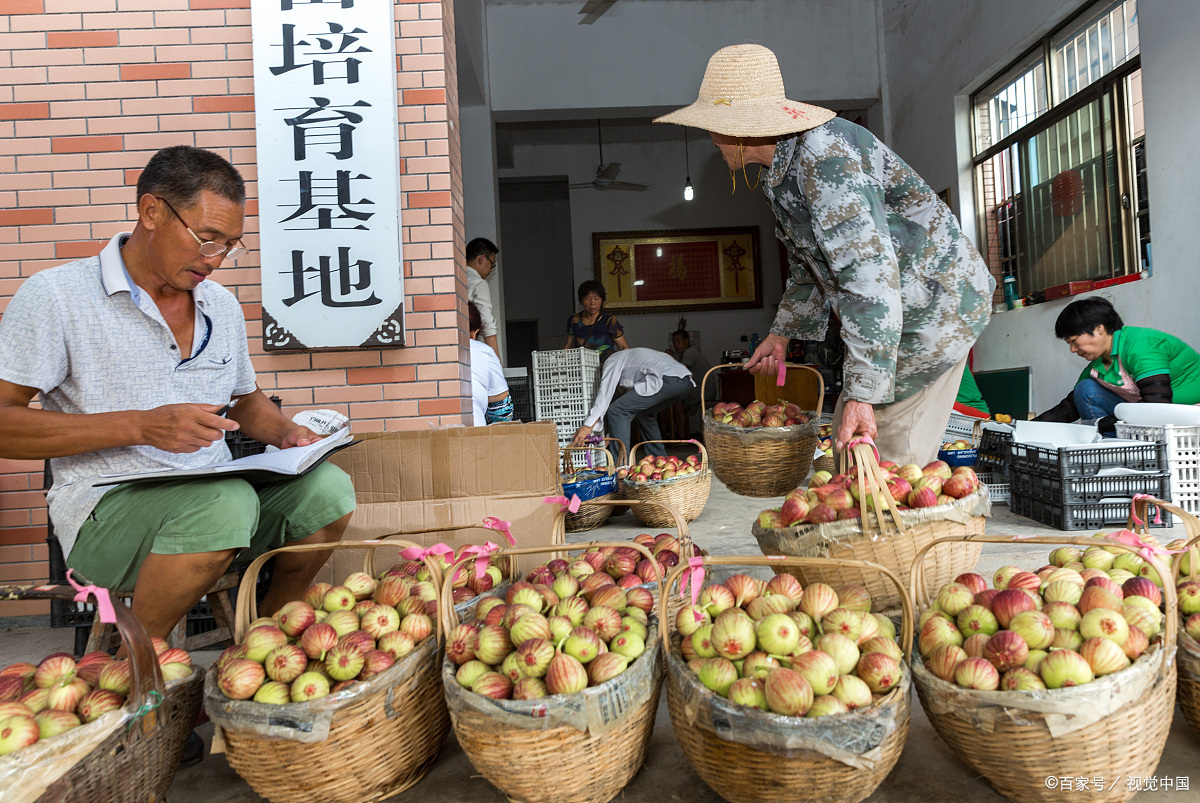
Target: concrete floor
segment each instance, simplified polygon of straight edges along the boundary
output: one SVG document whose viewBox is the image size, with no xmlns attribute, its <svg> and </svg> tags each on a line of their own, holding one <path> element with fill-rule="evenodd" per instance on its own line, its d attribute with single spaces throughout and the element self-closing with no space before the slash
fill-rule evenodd
<svg viewBox="0 0 1200 803">
<path fill-rule="evenodd" d="M 960 762 L 934 732 L 914 694 L 910 734 L 903 754 L 892 773 L 868 800 L 877 803 L 924 803 L 928 801 L 1003 801 L 985 781 Z M 709 803 L 722 800 L 693 773 L 676 741 L 663 694 L 646 763 L 619 798 L 626 801 Z M 734 495 L 714 479 L 710 498 L 702 515 L 690 525 L 694 540 L 713 555 L 760 555 L 749 524 L 768 501 Z M 506 797 L 476 773 L 450 733 L 436 764 L 419 784 L 390 800 L 394 803 L 458 803 L 462 802 L 503 803 Z M 207 755 L 199 765 L 179 771 L 168 796 L 171 803 L 245 802 L 262 800 L 235 774 L 221 755 Z M 1186 778 L 1197 784 L 1195 792 L 1159 791 L 1138 793 L 1137 801 L 1179 801 L 1200 799 L 1200 776 L 1189 778 L 1200 755 L 1200 741 L 1177 710 L 1165 750 L 1155 777 Z M 11 618 L 0 622 L 0 665 L 22 660 L 36 660 L 53 651 L 72 649 L 72 633 Z M 1044 565 L 1049 548 L 986 544 L 977 570 L 988 576 L 1001 565 L 1010 564 L 1035 568 Z M 1059 532 L 1010 513 L 1007 506 L 996 505 L 987 526 L 988 534 L 1055 535 Z M 646 528 L 629 512 L 593 531 L 569 535 L 570 540 L 626 540 L 641 532 L 657 532 L 660 528 Z M 196 662 L 208 666 L 218 652 L 195 653 Z M 211 723 L 198 729 L 207 743 L 212 737 Z M 554 767 L 546 767 L 546 782 L 553 783 Z M 1060 774 L 1072 774 L 1071 767 L 1062 767 Z M 1088 799 L 1087 792 L 1078 792 L 1080 801 Z"/>
</svg>

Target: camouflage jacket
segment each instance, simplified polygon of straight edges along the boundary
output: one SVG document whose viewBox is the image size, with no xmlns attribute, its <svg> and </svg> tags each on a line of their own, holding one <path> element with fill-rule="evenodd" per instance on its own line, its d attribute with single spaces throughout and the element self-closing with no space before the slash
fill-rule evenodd
<svg viewBox="0 0 1200 803">
<path fill-rule="evenodd" d="M 788 249 L 790 274 L 771 331 L 780 336 L 804 339 L 823 339 L 831 310 L 840 316 L 845 345 L 844 398 L 874 404 L 898 402 L 925 387 L 964 357 L 988 322 L 995 283 L 979 253 L 962 232 L 950 211 L 913 169 L 863 127 L 836 118 L 816 128 L 779 141 L 763 189 L 772 206 L 777 224 L 776 234 Z"/>
</svg>

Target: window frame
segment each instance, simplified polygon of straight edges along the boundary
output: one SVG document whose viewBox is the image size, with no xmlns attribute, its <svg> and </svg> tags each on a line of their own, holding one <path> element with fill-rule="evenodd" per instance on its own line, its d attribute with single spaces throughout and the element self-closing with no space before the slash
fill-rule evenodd
<svg viewBox="0 0 1200 803">
<path fill-rule="evenodd" d="M 1104 181 L 1104 207 L 1111 277 L 1119 277 L 1142 271 L 1136 167 L 1133 163 L 1135 146 L 1145 141 L 1145 132 L 1135 138 L 1129 130 L 1129 78 L 1141 69 L 1140 33 L 1137 51 L 1108 72 L 1065 99 L 1055 101 L 1054 39 L 1109 2 L 1101 0 L 1087 3 L 986 80 L 979 89 L 969 95 L 971 151 L 971 182 L 976 200 L 976 228 L 989 268 L 998 274 L 998 288 L 1005 276 L 1015 275 L 1020 295 L 1043 291 L 1046 287 L 1026 287 L 1032 280 L 1027 251 L 1029 233 L 1027 217 L 1032 210 L 1014 205 L 1012 217 L 1014 252 L 1004 265 L 1002 256 L 988 253 L 997 246 L 989 240 L 989 215 L 1001 205 L 986 203 L 984 165 L 1007 151 L 1016 151 L 1017 166 L 1007 165 L 1014 189 L 1005 201 L 1010 203 L 1030 192 L 1028 154 L 1034 139 L 1070 116 L 1107 96 L 1112 118 L 1109 126 L 1100 129 L 1102 138 L 1113 136 L 1113 165 L 1103 164 L 1104 174 L 1116 170 L 1115 183 Z M 1036 64 L 1041 61 L 1048 108 L 1025 125 L 979 151 L 980 132 L 979 102 L 995 97 L 995 83 L 1025 63 Z M 1114 233 L 1119 233 L 1121 240 L 1119 249 L 1113 241 Z M 1149 232 L 1149 211 L 1147 203 L 1146 226 Z M 1113 192 L 1120 193 L 1114 206 Z M 1114 209 L 1121 217 L 1114 222 Z"/>
</svg>

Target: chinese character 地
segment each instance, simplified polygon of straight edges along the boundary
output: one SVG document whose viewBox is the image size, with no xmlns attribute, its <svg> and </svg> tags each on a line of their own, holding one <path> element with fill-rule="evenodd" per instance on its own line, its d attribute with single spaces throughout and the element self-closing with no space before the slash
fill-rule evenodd
<svg viewBox="0 0 1200 803">
<path fill-rule="evenodd" d="M 322 254 L 318 258 L 316 267 L 305 267 L 304 251 L 293 249 L 291 274 L 293 286 L 293 295 L 282 302 L 289 307 L 319 292 L 322 306 L 333 308 L 374 306 L 383 302 L 370 290 L 372 262 L 366 260 L 350 261 L 350 247 L 338 247 L 338 264 L 336 268 L 331 266 L 331 256 Z M 309 289 L 313 278 L 317 279 L 317 289 Z M 350 298 L 355 291 L 359 291 L 356 298 Z M 362 297 L 364 291 L 370 291 L 369 295 Z"/>
</svg>

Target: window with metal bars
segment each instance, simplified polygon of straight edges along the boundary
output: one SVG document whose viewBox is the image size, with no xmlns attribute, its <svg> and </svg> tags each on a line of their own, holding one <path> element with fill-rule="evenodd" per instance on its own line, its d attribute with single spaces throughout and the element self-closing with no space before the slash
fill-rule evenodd
<svg viewBox="0 0 1200 803">
<path fill-rule="evenodd" d="M 1150 261 L 1149 201 L 1145 178 L 1145 149 L 1136 0 L 1104 0 L 1089 6 L 1047 36 L 973 96 L 974 169 L 980 232 L 986 258 L 1001 287 L 1004 277 L 1015 275 L 1020 296 L 1070 282 L 1107 279 L 1141 271 Z"/>
</svg>

